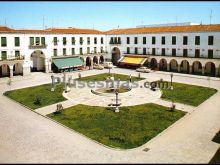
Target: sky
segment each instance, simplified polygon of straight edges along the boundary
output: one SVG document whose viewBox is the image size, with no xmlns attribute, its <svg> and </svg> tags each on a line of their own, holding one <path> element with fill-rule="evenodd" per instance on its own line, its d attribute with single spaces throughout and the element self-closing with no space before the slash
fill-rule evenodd
<svg viewBox="0 0 220 165">
<path fill-rule="evenodd" d="M 65 28 L 69 27 L 82 28 L 93 28 L 99 30 L 108 30 L 118 28 L 128 28 L 135 27 L 139 25 L 148 25 L 155 24 L 174 23 L 189 22 L 206 24 L 210 24 L 210 16 L 212 10 L 212 15 L 211 24 L 220 24 L 220 2 L 215 1 L 187 2 L 188 1 L 178 2 L 169 1 L 165 2 L 153 1 L 149 2 L 139 1 L 126 1 L 116 2 L 111 1 L 105 2 L 96 1 L 90 2 L 86 1 L 82 2 L 61 1 L 47 2 L 46 1 L 42 2 L 38 1 L 32 2 L 28 1 L 18 2 L 0 1 L 0 25 L 5 26 L 5 25 L 11 28 L 20 29 L 40 29 L 54 27 L 60 27 Z"/>
</svg>

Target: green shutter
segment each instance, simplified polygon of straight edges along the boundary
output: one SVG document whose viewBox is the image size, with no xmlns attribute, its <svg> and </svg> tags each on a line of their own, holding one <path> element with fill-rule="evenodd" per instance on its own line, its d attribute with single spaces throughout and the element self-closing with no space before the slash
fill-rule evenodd
<svg viewBox="0 0 220 165">
<path fill-rule="evenodd" d="M 40 37 L 36 37 L 36 43 L 35 41 L 36 45 L 40 45 Z"/>
<path fill-rule="evenodd" d="M 6 60 L 7 58 L 7 52 L 6 51 L 2 51 L 1 56 L 1 57 L 2 60 Z"/>
<path fill-rule="evenodd" d="M 57 56 L 57 49 L 54 49 L 54 56 Z"/>
<path fill-rule="evenodd" d="M 75 55 L 75 48 L 72 48 L 72 55 Z"/>
<path fill-rule="evenodd" d="M 15 46 L 20 46 L 20 38 L 19 37 L 15 37 Z"/>
<path fill-rule="evenodd" d="M 45 45 L 45 37 L 41 37 L 41 45 Z"/>
<path fill-rule="evenodd" d="M 7 41 L 6 37 L 1 37 L 1 45 L 2 47 L 6 47 L 7 45 Z"/>
<path fill-rule="evenodd" d="M 19 57 L 20 55 L 20 51 L 15 51 L 15 57 Z"/>
<path fill-rule="evenodd" d="M 30 37 L 30 45 L 34 45 L 34 37 Z"/>
</svg>

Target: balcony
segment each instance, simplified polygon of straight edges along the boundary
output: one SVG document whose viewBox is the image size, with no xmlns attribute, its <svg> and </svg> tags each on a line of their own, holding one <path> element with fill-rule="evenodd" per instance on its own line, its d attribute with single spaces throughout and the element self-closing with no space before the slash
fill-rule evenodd
<svg viewBox="0 0 220 165">
<path fill-rule="evenodd" d="M 121 43 L 121 41 L 116 41 L 118 42 L 112 41 L 110 41 L 109 44 L 112 45 L 120 45 Z"/>
<path fill-rule="evenodd" d="M 45 45 L 29 45 L 29 49 L 43 49 L 47 48 L 47 44 L 43 44 Z"/>
<path fill-rule="evenodd" d="M 5 58 L 0 58 L 0 61 L 11 61 L 20 60 L 24 60 L 24 56 L 20 55 L 21 56 L 9 55 Z"/>
</svg>

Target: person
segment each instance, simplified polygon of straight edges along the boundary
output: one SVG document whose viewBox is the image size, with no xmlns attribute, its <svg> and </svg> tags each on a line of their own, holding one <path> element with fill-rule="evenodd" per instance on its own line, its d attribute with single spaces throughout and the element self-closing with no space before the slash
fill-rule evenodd
<svg viewBox="0 0 220 165">
<path fill-rule="evenodd" d="M 131 73 L 129 77 L 131 83 L 131 77 L 132 79 L 131 75 Z"/>
</svg>

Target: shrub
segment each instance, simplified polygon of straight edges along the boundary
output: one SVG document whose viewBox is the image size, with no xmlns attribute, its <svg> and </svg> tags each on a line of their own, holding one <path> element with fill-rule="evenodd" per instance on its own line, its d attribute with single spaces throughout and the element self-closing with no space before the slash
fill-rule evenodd
<svg viewBox="0 0 220 165">
<path fill-rule="evenodd" d="M 41 105 L 42 98 L 41 97 L 37 95 L 36 97 L 35 95 L 34 104 L 37 105 Z"/>
</svg>

